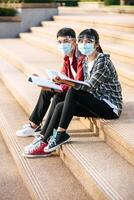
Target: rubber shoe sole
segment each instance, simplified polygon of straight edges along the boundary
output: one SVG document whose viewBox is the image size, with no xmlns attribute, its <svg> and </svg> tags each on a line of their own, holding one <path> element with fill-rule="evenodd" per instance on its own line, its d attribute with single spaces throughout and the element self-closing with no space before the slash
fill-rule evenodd
<svg viewBox="0 0 134 200">
<path fill-rule="evenodd" d="M 39 158 L 52 156 L 52 154 L 50 153 L 46 154 L 42 155 L 44 154 L 40 155 L 33 155 L 25 154 L 23 151 L 22 155 L 23 157 L 30 158 Z"/>
</svg>

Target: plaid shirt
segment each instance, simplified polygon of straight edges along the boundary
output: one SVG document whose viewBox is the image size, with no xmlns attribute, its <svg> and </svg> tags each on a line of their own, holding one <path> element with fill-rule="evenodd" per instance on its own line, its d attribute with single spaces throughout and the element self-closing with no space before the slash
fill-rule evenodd
<svg viewBox="0 0 134 200">
<path fill-rule="evenodd" d="M 95 60 L 92 68 L 89 75 L 88 70 L 88 62 L 86 57 L 83 61 L 83 65 L 84 81 L 88 83 L 89 86 L 82 85 L 81 84 L 80 89 L 91 93 L 95 96 L 94 97 L 100 100 L 104 100 L 105 99 L 116 106 L 118 110 L 118 114 L 120 115 L 122 110 L 122 101 L 121 86 L 118 80 L 118 76 L 114 66 L 111 60 L 109 55 L 102 53 L 95 59 Z"/>
</svg>

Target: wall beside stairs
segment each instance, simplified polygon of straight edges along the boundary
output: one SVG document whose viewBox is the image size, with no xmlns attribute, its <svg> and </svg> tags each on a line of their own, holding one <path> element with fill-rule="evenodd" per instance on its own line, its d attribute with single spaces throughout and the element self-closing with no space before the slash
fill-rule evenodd
<svg viewBox="0 0 134 200">
<path fill-rule="evenodd" d="M 29 30 L 31 26 L 36 26 L 40 25 L 41 21 L 48 20 L 50 20 L 54 15 L 58 15 L 58 9 L 56 4 L 54 5 L 50 5 L 49 7 L 43 4 L 37 4 L 36 6 L 31 4 L 30 5 L 26 7 L 26 6 L 19 8 L 18 7 L 19 15 L 19 16 L 12 17 L 8 17 L 8 19 L 7 20 L 4 16 L 1 20 L 0 18 L 0 38 L 14 38 L 18 36 L 20 32 L 25 32 Z"/>
</svg>

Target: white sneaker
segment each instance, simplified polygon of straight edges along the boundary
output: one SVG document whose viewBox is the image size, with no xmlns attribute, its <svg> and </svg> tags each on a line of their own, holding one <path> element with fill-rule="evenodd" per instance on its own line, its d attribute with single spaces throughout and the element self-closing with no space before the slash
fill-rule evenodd
<svg viewBox="0 0 134 200">
<path fill-rule="evenodd" d="M 40 135 L 36 135 L 32 143 L 24 147 L 24 152 L 28 152 L 29 150 L 34 148 L 35 145 L 39 142 L 40 142 L 40 141 L 43 137 L 43 135 L 39 134 Z"/>
<path fill-rule="evenodd" d="M 34 136 L 40 134 L 41 128 L 41 126 L 35 127 L 37 128 L 32 128 L 30 124 L 29 122 L 29 124 L 25 124 L 21 129 L 16 132 L 16 135 L 20 137 L 25 137 Z"/>
</svg>

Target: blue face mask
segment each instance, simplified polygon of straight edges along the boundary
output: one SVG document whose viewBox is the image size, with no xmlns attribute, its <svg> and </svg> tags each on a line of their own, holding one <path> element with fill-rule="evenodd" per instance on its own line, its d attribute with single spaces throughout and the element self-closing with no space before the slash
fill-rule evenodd
<svg viewBox="0 0 134 200">
<path fill-rule="evenodd" d="M 62 54 L 63 53 L 65 55 L 69 55 L 71 53 L 72 49 L 72 47 L 70 43 L 61 43 L 63 44 L 59 44 L 58 47 Z"/>
<path fill-rule="evenodd" d="M 78 48 L 80 52 L 84 55 L 88 56 L 92 54 L 93 53 L 95 49 L 94 48 L 94 43 L 78 43 Z"/>
</svg>

